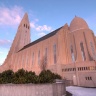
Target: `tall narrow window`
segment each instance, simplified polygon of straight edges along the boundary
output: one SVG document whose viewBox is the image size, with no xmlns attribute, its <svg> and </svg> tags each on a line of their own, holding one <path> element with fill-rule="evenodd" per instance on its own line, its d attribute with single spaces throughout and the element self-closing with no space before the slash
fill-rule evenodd
<svg viewBox="0 0 96 96">
<path fill-rule="evenodd" d="M 83 43 L 81 42 L 80 44 L 82 57 L 83 61 L 86 60 L 84 49 Z"/>
<path fill-rule="evenodd" d="M 90 42 L 91 49 L 92 51 L 92 53 L 95 57 L 95 54 L 94 47 L 92 42 Z"/>
<path fill-rule="evenodd" d="M 75 59 L 73 50 L 73 46 L 71 44 L 71 53 L 72 61 L 75 62 Z"/>
<path fill-rule="evenodd" d="M 33 51 L 32 58 L 32 66 L 34 63 L 34 53 Z"/>
<path fill-rule="evenodd" d="M 47 48 L 45 48 L 45 64 L 47 64 Z"/>
<path fill-rule="evenodd" d="M 40 51 L 39 49 L 38 56 L 38 64 L 40 64 Z"/>
<path fill-rule="evenodd" d="M 56 61 L 57 57 L 56 59 L 56 44 L 54 44 L 53 47 L 53 51 L 54 55 L 53 53 L 54 57 L 54 64 L 56 64 L 57 59 Z"/>
</svg>

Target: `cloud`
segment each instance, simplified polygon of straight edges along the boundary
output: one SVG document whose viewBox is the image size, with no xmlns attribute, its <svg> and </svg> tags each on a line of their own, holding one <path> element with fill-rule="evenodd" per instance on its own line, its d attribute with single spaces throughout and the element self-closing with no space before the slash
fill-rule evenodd
<svg viewBox="0 0 96 96">
<path fill-rule="evenodd" d="M 41 37 L 47 34 L 43 32 L 41 32 L 37 34 Z"/>
<path fill-rule="evenodd" d="M 12 41 L 8 40 L 0 40 L 0 47 L 9 47 L 11 45 Z"/>
<path fill-rule="evenodd" d="M 31 28 L 36 29 L 34 30 L 40 32 L 40 30 L 42 34 L 42 31 L 52 31 L 53 30 L 52 27 L 49 26 L 45 24 L 46 25 L 38 25 L 39 19 L 35 18 L 37 19 L 35 19 L 32 21 L 30 23 Z"/>
<path fill-rule="evenodd" d="M 35 28 L 35 23 L 33 22 L 30 23 L 31 28 Z"/>
<path fill-rule="evenodd" d="M 7 25 L 11 26 L 18 25 L 19 24 L 21 20 L 23 15 L 24 15 L 24 11 L 22 7 L 21 6 L 17 6 L 9 7 L 1 6 L 0 9 L 0 25 L 4 25 L 5 26 Z M 45 24 L 44 25 L 40 25 L 38 24 L 39 20 L 38 18 L 31 18 L 34 20 L 30 22 L 30 25 L 33 31 L 34 30 L 37 32 L 39 32 L 39 34 L 43 34 L 44 36 L 44 31 L 48 32 L 52 31 L 52 27 L 49 26 Z M 31 14 L 31 16 L 35 15 L 33 14 L 29 13 L 29 16 Z"/>
<path fill-rule="evenodd" d="M 0 8 L 0 25 L 12 25 L 12 26 L 20 23 L 21 20 L 23 15 L 24 15 L 24 11 L 22 7 L 20 6 L 9 7 L 11 8 L 3 6 L 2 6 Z M 34 18 L 32 22 L 30 22 L 30 23 L 31 28 L 33 28 L 37 31 L 51 31 L 52 29 L 53 28 L 49 26 L 45 24 L 46 25 L 39 25 L 36 23 L 40 20 L 38 18 Z M 33 14 L 30 15 L 33 16 Z"/>
<path fill-rule="evenodd" d="M 36 18 L 34 21 L 37 22 L 40 20 Z"/>
<path fill-rule="evenodd" d="M 46 33 L 47 31 L 47 33 L 52 31 L 53 30 L 52 27 L 45 25 L 39 26 L 41 25 L 39 25 L 35 22 L 31 22 L 30 25 L 33 31 L 33 33 L 34 31 L 36 35 L 37 33 L 37 36 L 41 37 L 47 34 Z"/>
<path fill-rule="evenodd" d="M 0 25 L 15 25 L 20 23 L 22 15 L 24 14 L 23 9 L 22 7 L 15 6 L 11 8 L 9 8 L 2 6 L 4 7 L 0 7 Z"/>
<path fill-rule="evenodd" d="M 3 54 L 3 52 L 0 52 L 0 54 Z"/>
<path fill-rule="evenodd" d="M 31 22 L 30 24 L 31 28 L 33 28 L 37 31 L 52 31 L 52 27 L 46 25 L 42 25 L 42 26 L 35 23 L 37 22 Z"/>
<path fill-rule="evenodd" d="M 36 23 L 40 20 L 38 19 L 33 19 L 35 20 L 31 22 L 30 25 L 33 31 L 33 33 L 34 31 L 36 35 L 40 37 L 44 36 L 44 34 L 45 36 L 47 32 L 48 33 L 52 31 L 53 29 L 53 28 L 47 25 L 38 25 L 38 23 Z"/>
<path fill-rule="evenodd" d="M 37 26 L 36 29 L 38 31 L 51 31 L 53 29 L 49 26 L 45 25 L 41 26 Z"/>
</svg>

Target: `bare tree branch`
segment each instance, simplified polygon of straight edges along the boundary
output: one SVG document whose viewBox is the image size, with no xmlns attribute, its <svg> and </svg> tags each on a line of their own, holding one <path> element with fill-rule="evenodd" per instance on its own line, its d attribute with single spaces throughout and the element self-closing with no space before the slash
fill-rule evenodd
<svg viewBox="0 0 96 96">
<path fill-rule="evenodd" d="M 44 56 L 41 61 L 40 64 L 40 69 L 43 70 L 41 71 L 46 70 L 47 64 L 47 58 L 48 57 Z"/>
</svg>

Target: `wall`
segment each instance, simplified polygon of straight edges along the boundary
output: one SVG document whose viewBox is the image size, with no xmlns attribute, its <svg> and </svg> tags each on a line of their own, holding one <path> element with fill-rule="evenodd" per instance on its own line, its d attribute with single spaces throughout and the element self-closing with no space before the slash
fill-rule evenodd
<svg viewBox="0 0 96 96">
<path fill-rule="evenodd" d="M 63 84 L 61 83 L 54 83 L 52 84 L 1 84 L 0 87 L 0 96 L 62 96 L 66 93 L 64 83 Z"/>
<path fill-rule="evenodd" d="M 68 80 L 73 80 L 73 84 L 75 85 L 89 87 L 96 87 L 96 62 L 94 61 L 92 61 L 88 62 L 90 61 L 82 62 L 84 61 L 76 63 L 65 65 L 64 67 L 62 64 L 62 70 L 61 68 L 63 75 L 62 73 L 62 77 L 67 79 Z M 73 68 L 76 68 L 77 71 L 74 70 L 73 72 Z M 74 79 L 76 79 L 76 83 L 75 80 Z M 66 71 L 64 70 L 67 69 Z"/>
</svg>

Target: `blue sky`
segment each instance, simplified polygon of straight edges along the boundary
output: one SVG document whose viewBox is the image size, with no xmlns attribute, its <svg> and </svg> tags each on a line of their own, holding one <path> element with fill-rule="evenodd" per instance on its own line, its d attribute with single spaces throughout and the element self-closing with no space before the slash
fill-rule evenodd
<svg viewBox="0 0 96 96">
<path fill-rule="evenodd" d="M 96 35 L 96 0 L 0 0 L 0 63 L 1 65 L 4 61 L 7 55 L 13 40 L 15 35 L 17 31 L 18 26 L 25 12 L 29 13 L 28 14 L 31 27 L 31 41 L 33 41 L 45 35 L 53 30 L 54 30 L 62 26 L 66 23 L 68 23 L 69 26 L 70 24 L 70 23 L 75 16 L 75 15 L 80 17 L 84 19 L 85 19 L 89 26 L 89 28 L 93 30 L 95 35 Z"/>
</svg>

